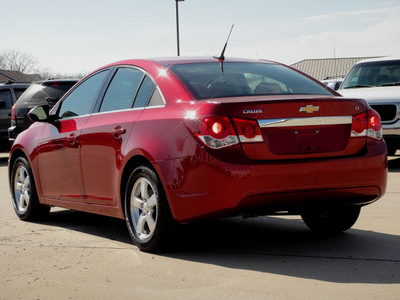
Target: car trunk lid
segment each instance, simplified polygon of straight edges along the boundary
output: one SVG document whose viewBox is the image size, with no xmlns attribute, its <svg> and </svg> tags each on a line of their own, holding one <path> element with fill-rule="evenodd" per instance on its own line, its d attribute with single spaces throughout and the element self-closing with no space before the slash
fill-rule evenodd
<svg viewBox="0 0 400 300">
<path fill-rule="evenodd" d="M 353 155 L 362 150 L 366 143 L 366 137 L 351 138 L 352 116 L 365 112 L 368 108 L 364 100 L 356 99 L 349 99 L 338 97 L 298 96 L 261 96 L 259 97 L 233 98 L 218 99 L 231 118 L 236 118 L 256 120 L 261 130 L 264 141 L 255 143 L 242 143 L 242 147 L 246 155 L 250 158 L 256 160 L 299 159 L 304 158 L 327 157 Z"/>
</svg>

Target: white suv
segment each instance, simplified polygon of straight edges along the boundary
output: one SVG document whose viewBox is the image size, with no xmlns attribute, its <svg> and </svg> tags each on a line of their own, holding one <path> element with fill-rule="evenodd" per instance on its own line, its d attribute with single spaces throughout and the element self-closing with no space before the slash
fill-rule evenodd
<svg viewBox="0 0 400 300">
<path fill-rule="evenodd" d="M 382 121 L 384 138 L 387 144 L 389 155 L 394 155 L 400 147 L 400 57 L 383 57 L 379 58 L 371 59 L 361 61 L 355 64 L 348 74 L 338 90 L 339 93 L 346 97 L 358 98 L 362 98 L 366 100 L 370 106 L 380 114 Z"/>
</svg>

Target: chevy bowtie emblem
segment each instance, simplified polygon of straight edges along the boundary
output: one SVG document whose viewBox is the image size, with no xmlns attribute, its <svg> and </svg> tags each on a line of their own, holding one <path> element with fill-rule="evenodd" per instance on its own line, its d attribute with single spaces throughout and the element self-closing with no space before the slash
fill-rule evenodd
<svg viewBox="0 0 400 300">
<path fill-rule="evenodd" d="M 313 113 L 319 110 L 319 106 L 307 105 L 305 107 L 301 107 L 299 111 L 300 112 Z"/>
</svg>

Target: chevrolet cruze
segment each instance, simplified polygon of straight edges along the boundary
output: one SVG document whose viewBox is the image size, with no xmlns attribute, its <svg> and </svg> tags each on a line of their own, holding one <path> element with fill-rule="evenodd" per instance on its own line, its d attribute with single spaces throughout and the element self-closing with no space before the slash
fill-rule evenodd
<svg viewBox="0 0 400 300">
<path fill-rule="evenodd" d="M 14 208 L 20 219 L 29 221 L 45 217 L 53 206 L 68 208 L 125 219 L 133 241 L 142 251 L 159 251 L 168 246 L 176 235 L 177 224 L 209 218 L 240 215 L 253 216 L 272 214 L 299 214 L 308 227 L 317 232 L 331 234 L 347 230 L 356 222 L 362 206 L 372 203 L 385 194 L 387 175 L 387 156 L 380 117 L 364 100 L 344 98 L 312 78 L 279 63 L 255 60 L 202 58 L 168 58 L 170 59 L 128 60 L 111 64 L 97 70 L 78 82 L 51 110 L 45 105 L 33 108 L 28 115 L 35 123 L 17 137 L 10 153 L 9 162 L 9 179 Z"/>
</svg>

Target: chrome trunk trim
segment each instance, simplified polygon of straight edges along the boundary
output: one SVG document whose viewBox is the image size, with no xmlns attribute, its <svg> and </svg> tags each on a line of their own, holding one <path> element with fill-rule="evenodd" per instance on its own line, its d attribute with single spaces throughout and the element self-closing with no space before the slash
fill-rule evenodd
<svg viewBox="0 0 400 300">
<path fill-rule="evenodd" d="M 321 117 L 301 118 L 269 119 L 257 120 L 259 125 L 261 128 L 274 127 L 284 127 L 305 126 L 340 125 L 352 124 L 352 116 L 338 116 L 336 117 Z"/>
</svg>

